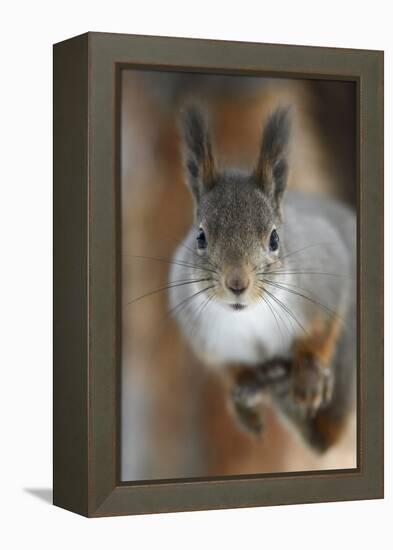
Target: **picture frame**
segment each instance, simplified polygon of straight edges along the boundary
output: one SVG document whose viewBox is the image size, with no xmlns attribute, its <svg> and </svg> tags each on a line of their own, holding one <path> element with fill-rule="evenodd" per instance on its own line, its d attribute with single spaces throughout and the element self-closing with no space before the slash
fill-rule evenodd
<svg viewBox="0 0 393 550">
<path fill-rule="evenodd" d="M 366 499 L 383 498 L 383 52 L 377 51 L 248 43 L 100 33 L 92 32 L 54 45 L 54 304 L 53 499 L 56 506 L 90 517 Z M 187 71 L 220 74 L 257 75 L 353 81 L 356 86 L 357 109 L 358 309 L 358 465 L 356 469 L 130 482 L 119 481 L 119 382 L 121 302 L 120 293 L 119 158 L 119 75 L 125 67 L 156 70 Z"/>
</svg>

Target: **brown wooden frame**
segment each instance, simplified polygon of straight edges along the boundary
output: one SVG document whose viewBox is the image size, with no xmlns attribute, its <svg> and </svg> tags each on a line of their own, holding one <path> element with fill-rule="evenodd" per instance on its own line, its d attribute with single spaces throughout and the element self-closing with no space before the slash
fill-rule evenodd
<svg viewBox="0 0 393 550">
<path fill-rule="evenodd" d="M 87 516 L 99 516 L 377 498 L 383 498 L 383 52 L 373 51 L 293 46 L 96 33 L 89 33 L 54 45 L 54 423 L 54 504 Z M 118 137 L 119 75 L 122 68 L 131 66 L 141 68 L 237 74 L 249 74 L 352 81 L 356 82 L 358 103 L 358 337 L 359 357 L 358 380 L 358 465 L 357 469 L 216 478 L 125 483 L 118 480 L 119 441 L 118 424 L 120 316 L 119 287 L 119 156 Z"/>
</svg>

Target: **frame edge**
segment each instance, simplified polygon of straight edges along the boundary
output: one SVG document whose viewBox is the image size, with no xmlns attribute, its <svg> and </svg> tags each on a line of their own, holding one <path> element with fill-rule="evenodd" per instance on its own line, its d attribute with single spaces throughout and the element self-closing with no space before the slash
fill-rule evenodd
<svg viewBox="0 0 393 550">
<path fill-rule="evenodd" d="M 88 108 L 88 35 L 86 34 L 53 45 L 53 255 L 53 504 L 82 515 L 88 515 L 88 302 L 87 287 L 88 265 Z"/>
</svg>

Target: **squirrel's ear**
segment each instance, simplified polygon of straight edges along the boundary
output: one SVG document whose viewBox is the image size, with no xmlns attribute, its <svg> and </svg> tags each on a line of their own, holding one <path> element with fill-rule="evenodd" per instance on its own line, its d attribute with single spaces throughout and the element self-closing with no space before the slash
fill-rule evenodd
<svg viewBox="0 0 393 550">
<path fill-rule="evenodd" d="M 206 115 L 199 107 L 194 104 L 189 104 L 182 110 L 181 117 L 181 129 L 183 140 L 183 154 L 184 162 L 188 183 L 193 193 L 196 200 L 198 201 L 203 190 L 209 190 L 214 184 L 216 173 L 215 163 L 213 155 L 211 142 Z"/>
<path fill-rule="evenodd" d="M 291 124 L 290 109 L 280 107 L 270 116 L 263 131 L 260 149 L 260 153 L 255 172 L 257 183 L 263 190 L 268 195 L 273 198 L 277 209 L 279 209 L 280 203 L 287 184 L 288 174 L 288 149 L 290 136 Z"/>
</svg>

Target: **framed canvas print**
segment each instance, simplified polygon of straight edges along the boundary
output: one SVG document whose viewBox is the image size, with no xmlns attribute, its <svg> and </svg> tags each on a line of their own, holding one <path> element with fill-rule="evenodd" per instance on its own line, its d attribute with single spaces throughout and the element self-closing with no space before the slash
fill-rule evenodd
<svg viewBox="0 0 393 550">
<path fill-rule="evenodd" d="M 87 516 L 98 516 L 376 498 L 383 497 L 383 52 L 92 33 L 61 42 L 54 47 L 54 504 Z"/>
</svg>

